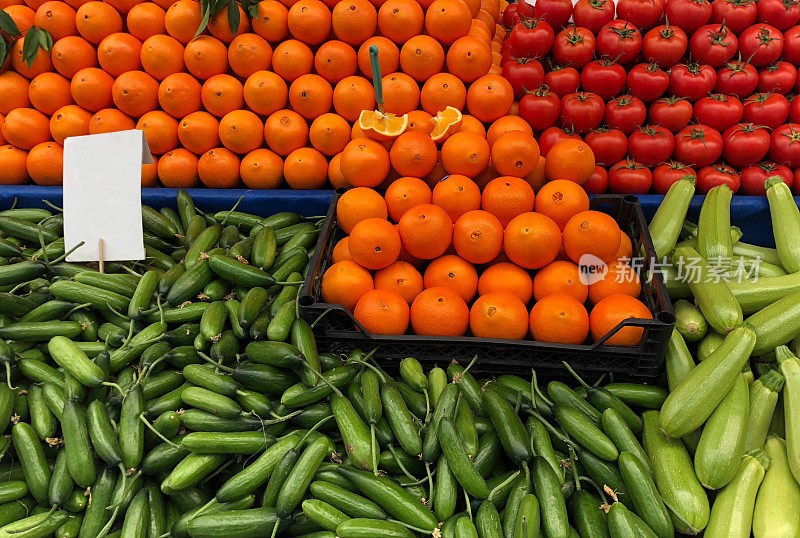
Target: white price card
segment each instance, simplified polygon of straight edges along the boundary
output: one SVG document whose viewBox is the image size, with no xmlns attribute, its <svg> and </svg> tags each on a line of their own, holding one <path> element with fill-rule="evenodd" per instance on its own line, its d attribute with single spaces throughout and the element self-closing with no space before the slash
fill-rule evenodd
<svg viewBox="0 0 800 538">
<path fill-rule="evenodd" d="M 70 262 L 139 260 L 145 258 L 141 205 L 141 168 L 143 164 L 153 164 L 153 159 L 143 132 L 138 129 L 116 132 L 67 138 L 64 144 L 63 202 L 65 247 L 67 252 L 84 242 L 66 258 Z"/>
</svg>

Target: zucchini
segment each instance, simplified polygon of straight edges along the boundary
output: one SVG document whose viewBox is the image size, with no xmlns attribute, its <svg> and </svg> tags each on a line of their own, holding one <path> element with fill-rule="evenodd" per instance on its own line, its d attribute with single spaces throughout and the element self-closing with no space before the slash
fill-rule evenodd
<svg viewBox="0 0 800 538">
<path fill-rule="evenodd" d="M 756 496 L 769 465 L 769 458 L 763 450 L 756 449 L 743 456 L 735 477 L 717 496 L 711 510 L 709 521 L 704 534 L 704 538 L 749 538 L 751 531 Z"/>
<path fill-rule="evenodd" d="M 765 182 L 766 194 L 769 205 L 776 248 L 782 267 L 789 273 L 795 273 L 800 272 L 800 235 L 796 234 L 800 226 L 800 212 L 789 188 L 780 177 L 771 177 Z"/>
<path fill-rule="evenodd" d="M 771 351 L 780 345 L 787 343 L 800 333 L 800 292 L 796 292 L 777 301 L 748 317 L 746 321 L 756 333 L 757 340 L 752 353 L 756 355 L 762 355 Z"/>
<path fill-rule="evenodd" d="M 747 433 L 745 440 L 744 450 L 748 451 L 757 448 L 764 448 L 768 432 L 779 396 L 784 384 L 785 379 L 780 373 L 774 370 L 770 370 L 750 385 L 750 404 Z"/>
<path fill-rule="evenodd" d="M 730 232 L 730 206 L 734 192 L 725 184 L 716 186 L 709 190 L 702 205 L 698 222 L 698 232 L 697 236 L 698 246 L 697 250 L 702 257 L 713 265 L 717 261 L 729 261 L 733 255 L 733 250 Z"/>
<path fill-rule="evenodd" d="M 740 305 L 744 314 L 752 314 L 766 307 L 787 296 L 792 295 L 800 291 L 800 272 L 781 276 L 770 276 L 760 277 L 756 280 L 746 279 L 740 280 L 729 280 L 727 284 L 733 295 Z"/>
<path fill-rule="evenodd" d="M 748 258 L 759 259 L 764 262 L 782 268 L 781 262 L 776 249 L 754 245 L 738 241 L 733 243 L 733 252 L 734 256 L 743 256 Z"/>
<path fill-rule="evenodd" d="M 800 486 L 795 480 L 788 465 L 785 440 L 775 437 L 770 437 L 766 442 L 764 451 L 769 458 L 769 465 L 756 497 L 752 526 L 754 538 L 783 537 L 800 536 Z"/>
<path fill-rule="evenodd" d="M 687 175 L 672 184 L 658 208 L 649 225 L 649 229 L 656 257 L 659 261 L 670 254 L 675 247 L 690 203 L 695 190 L 695 176 Z"/>
<path fill-rule="evenodd" d="M 699 343 L 697 347 L 697 357 L 700 362 L 704 361 L 707 358 L 721 345 L 725 337 L 715 332 L 709 332 Z"/>
<path fill-rule="evenodd" d="M 687 342 L 695 342 L 701 340 L 708 332 L 708 325 L 699 308 L 686 300 L 679 300 L 674 303 L 674 308 L 676 320 L 675 327 Z"/>
<path fill-rule="evenodd" d="M 789 466 L 796 480 L 800 481 L 800 360 L 796 357 L 784 346 L 780 346 L 775 350 L 776 358 L 780 366 L 780 370 L 785 379 L 782 398 L 784 411 L 785 435 Z"/>
<path fill-rule="evenodd" d="M 668 386 L 671 391 L 676 389 L 677 387 L 695 366 L 695 362 L 683 338 L 677 329 L 673 329 L 665 354 L 665 367 Z"/>
</svg>

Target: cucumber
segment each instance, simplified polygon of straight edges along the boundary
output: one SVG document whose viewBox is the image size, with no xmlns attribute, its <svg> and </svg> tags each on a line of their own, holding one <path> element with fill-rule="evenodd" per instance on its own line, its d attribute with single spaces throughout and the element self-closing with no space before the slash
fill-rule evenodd
<svg viewBox="0 0 800 538">
<path fill-rule="evenodd" d="M 771 437 L 766 441 L 765 452 L 769 459 L 769 465 L 756 497 L 752 526 L 754 538 L 800 536 L 800 486 L 795 480 L 788 465 L 785 440 L 775 437 Z"/>
<path fill-rule="evenodd" d="M 757 340 L 752 353 L 756 355 L 762 355 L 771 351 L 778 346 L 787 343 L 800 333 L 800 292 L 796 292 L 777 301 L 748 317 L 746 321 L 757 334 Z"/>
<path fill-rule="evenodd" d="M 603 387 L 627 404 L 647 409 L 659 409 L 668 395 L 668 391 L 662 387 L 637 383 L 612 383 Z"/>
<path fill-rule="evenodd" d="M 167 294 L 166 299 L 170 305 L 179 305 L 196 297 L 199 292 L 213 279 L 214 273 L 211 269 L 208 260 L 201 259 L 177 278 Z"/>
<path fill-rule="evenodd" d="M 619 452 L 626 451 L 637 457 L 640 461 L 647 469 L 650 474 L 653 475 L 653 468 L 650 460 L 631 429 L 616 410 L 612 408 L 608 408 L 603 412 L 602 423 L 603 432 L 613 441 Z"/>
<path fill-rule="evenodd" d="M 785 377 L 775 370 L 770 370 L 750 384 L 750 404 L 747 431 L 744 446 L 744 452 L 757 448 L 763 448 L 767 438 L 768 432 L 779 396 L 784 385 Z"/>
<path fill-rule="evenodd" d="M 730 208 L 733 192 L 727 185 L 718 185 L 709 190 L 702 205 L 698 223 L 697 241 L 698 245 L 697 250 L 702 257 L 713 265 L 716 260 L 730 260 L 733 255 L 733 251 L 730 230 Z"/>
<path fill-rule="evenodd" d="M 800 226 L 800 210 L 797 205 L 788 186 L 779 177 L 771 177 L 765 182 L 766 194 L 769 205 L 776 248 L 782 267 L 789 273 L 795 273 L 800 272 L 800 237 L 795 232 Z"/>
<path fill-rule="evenodd" d="M 222 534 L 228 538 L 250 538 L 263 537 L 272 535 L 275 525 L 280 529 L 286 527 L 278 519 L 275 508 L 252 508 L 241 510 L 221 510 L 208 514 L 200 515 L 189 521 L 188 528 L 188 534 L 193 538 L 219 538 Z"/>
<path fill-rule="evenodd" d="M 268 287 L 274 284 L 275 280 L 272 276 L 258 268 L 220 254 L 216 254 L 209 257 L 208 263 L 211 270 L 219 276 L 226 280 L 237 283 L 238 285 L 250 288 L 258 286 L 263 287 Z"/>
<path fill-rule="evenodd" d="M 130 299 L 122 294 L 78 282 L 64 280 L 52 282 L 49 288 L 50 293 L 58 299 L 74 302 L 80 304 L 88 303 L 99 310 L 103 311 L 107 311 L 111 308 L 121 311 L 127 311 L 129 305 Z"/>
<path fill-rule="evenodd" d="M 676 321 L 675 327 L 687 342 L 695 342 L 701 340 L 708 332 L 708 325 L 699 308 L 685 300 L 677 300 L 674 305 Z"/>
<path fill-rule="evenodd" d="M 99 388 L 105 380 L 106 376 L 102 369 L 89 359 L 85 353 L 73 342 L 67 338 L 62 336 L 55 336 L 50 341 L 48 345 L 48 351 L 51 356 L 59 366 L 85 386 L 89 388 Z"/>
<path fill-rule="evenodd" d="M 608 461 L 616 461 L 619 454 L 613 442 L 589 419 L 579 411 L 568 406 L 556 404 L 553 409 L 557 420 L 566 433 L 595 456 Z"/>
<path fill-rule="evenodd" d="M 629 492 L 630 498 L 637 514 L 660 538 L 670 538 L 674 536 L 674 527 L 666 507 L 647 469 L 636 456 L 628 452 L 621 452 L 618 463 L 622 477 Z"/>
<path fill-rule="evenodd" d="M 415 535 L 403 525 L 392 521 L 366 518 L 354 518 L 343 521 L 337 526 L 335 535 L 341 538 L 368 538 L 379 536 L 389 538 L 413 538 Z"/>
<path fill-rule="evenodd" d="M 751 532 L 756 496 L 769 465 L 769 458 L 763 450 L 757 448 L 743 456 L 735 477 L 717 496 L 712 507 L 708 525 L 705 530 L 704 538 L 748 538 Z"/>
<path fill-rule="evenodd" d="M 47 341 L 54 337 L 77 338 L 82 332 L 82 328 L 79 323 L 72 321 L 33 321 L 29 322 L 23 322 L 13 323 L 0 328 L 0 338 L 4 339 L 22 341 Z"/>
</svg>

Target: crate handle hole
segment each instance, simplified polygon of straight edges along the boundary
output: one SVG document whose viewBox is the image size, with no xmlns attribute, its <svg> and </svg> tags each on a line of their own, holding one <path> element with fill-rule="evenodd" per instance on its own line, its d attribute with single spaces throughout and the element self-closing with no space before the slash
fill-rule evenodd
<svg viewBox="0 0 800 538">
<path fill-rule="evenodd" d="M 309 307 L 313 306 L 316 302 L 315 298 L 313 296 L 309 295 L 303 295 L 298 298 L 298 302 L 299 306 L 304 307 Z"/>
<path fill-rule="evenodd" d="M 662 311 L 656 315 L 656 319 L 660 322 L 666 324 L 673 324 L 677 321 L 675 315 L 669 312 Z"/>
</svg>

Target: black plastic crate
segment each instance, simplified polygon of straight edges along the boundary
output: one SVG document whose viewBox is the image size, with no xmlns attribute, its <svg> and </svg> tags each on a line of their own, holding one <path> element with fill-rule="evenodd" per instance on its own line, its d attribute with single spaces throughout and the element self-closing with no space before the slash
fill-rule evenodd
<svg viewBox="0 0 800 538">
<path fill-rule="evenodd" d="M 675 322 L 674 312 L 665 286 L 657 269 L 651 272 L 652 260 L 656 260 L 646 221 L 637 197 L 628 195 L 597 195 L 591 201 L 591 208 L 611 215 L 632 241 L 634 253 L 643 252 L 643 263 L 637 268 L 643 286 L 640 298 L 653 314 L 653 320 L 633 319 L 624 321 L 599 342 L 581 345 L 554 344 L 529 340 L 515 340 L 480 338 L 469 336 L 457 337 L 374 335 L 366 331 L 348 310 L 341 306 L 324 302 L 321 293 L 321 277 L 329 266 L 334 245 L 346 234 L 338 227 L 336 219 L 336 204 L 343 191 L 339 190 L 332 201 L 299 296 L 300 314 L 310 322 L 317 320 L 315 331 L 320 348 L 335 353 L 347 353 L 357 348 L 367 350 L 378 347 L 377 354 L 389 370 L 405 357 L 415 357 L 426 367 L 443 366 L 455 359 L 464 365 L 477 355 L 480 359 L 471 367 L 474 372 L 495 375 L 507 373 L 529 375 L 532 367 L 543 374 L 559 376 L 564 374 L 563 361 L 568 362 L 575 371 L 594 378 L 603 373 L 611 373 L 628 378 L 655 378 L 661 373 L 666 350 Z M 639 346 L 609 346 L 602 343 L 624 326 L 642 327 L 645 331 Z M 649 282 L 646 276 L 650 274 L 655 275 Z"/>
</svg>

